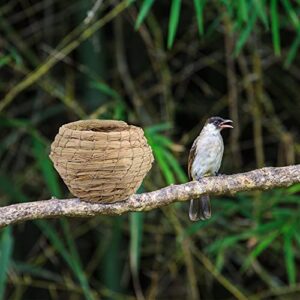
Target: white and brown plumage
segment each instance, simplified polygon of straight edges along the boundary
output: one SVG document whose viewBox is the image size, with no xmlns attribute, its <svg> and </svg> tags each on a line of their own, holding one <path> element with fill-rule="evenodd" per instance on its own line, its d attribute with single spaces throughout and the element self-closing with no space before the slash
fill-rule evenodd
<svg viewBox="0 0 300 300">
<path fill-rule="evenodd" d="M 231 120 L 226 120 L 220 117 L 211 117 L 206 122 L 202 130 L 199 135 L 195 140 L 190 151 L 188 161 L 188 173 L 190 180 L 201 180 L 202 177 L 215 175 L 218 173 L 222 160 L 224 148 L 223 139 L 221 135 L 221 130 L 225 128 L 234 128 L 229 124 Z M 203 195 L 198 199 L 194 199 L 190 201 L 189 216 L 192 221 L 203 220 L 209 219 L 211 216 L 210 200 L 208 195 Z"/>
</svg>

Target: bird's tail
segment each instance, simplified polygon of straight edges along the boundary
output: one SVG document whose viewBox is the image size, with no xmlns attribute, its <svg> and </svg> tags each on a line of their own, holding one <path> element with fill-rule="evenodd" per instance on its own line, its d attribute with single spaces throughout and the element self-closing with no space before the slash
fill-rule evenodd
<svg viewBox="0 0 300 300">
<path fill-rule="evenodd" d="M 190 201 L 189 213 L 189 217 L 191 221 L 206 220 L 210 218 L 211 216 L 211 210 L 210 199 L 208 195 L 203 195 L 198 199 L 194 199 Z"/>
</svg>

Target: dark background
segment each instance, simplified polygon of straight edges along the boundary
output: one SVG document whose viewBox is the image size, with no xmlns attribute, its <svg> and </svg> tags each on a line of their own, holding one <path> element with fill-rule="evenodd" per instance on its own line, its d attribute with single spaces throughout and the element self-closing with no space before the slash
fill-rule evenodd
<svg viewBox="0 0 300 300">
<path fill-rule="evenodd" d="M 94 1 L 13 0 L 1 1 L 0 12 L 0 160 L 0 206 L 18 202 L 71 197 L 48 157 L 51 142 L 62 124 L 80 119 L 120 119 L 142 127 L 154 152 L 155 162 L 139 191 L 152 191 L 173 183 L 187 182 L 186 170 L 189 148 L 208 117 L 217 115 L 234 120 L 235 130 L 224 132 L 225 153 L 221 173 L 232 174 L 266 166 L 282 166 L 299 162 L 300 64 L 298 50 L 300 43 L 300 2 L 291 0 L 191 1 L 133 1 L 129 8 L 126 1 L 96 1 L 95 18 L 85 23 L 87 12 L 93 8 Z M 233 197 L 219 197 L 212 200 L 213 217 L 208 221 L 192 223 L 187 219 L 188 202 L 145 213 L 131 213 L 118 217 L 98 217 L 86 219 L 71 219 L 43 220 L 14 225 L 0 231 L 0 298 L 7 299 L 156 299 L 296 299 L 300 297 L 299 257 L 300 239 L 299 184 L 289 188 L 265 192 L 241 193 Z"/>
</svg>

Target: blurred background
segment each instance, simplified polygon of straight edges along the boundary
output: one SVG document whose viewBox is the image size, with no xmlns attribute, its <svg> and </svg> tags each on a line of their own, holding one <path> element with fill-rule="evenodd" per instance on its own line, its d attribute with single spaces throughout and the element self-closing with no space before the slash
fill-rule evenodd
<svg viewBox="0 0 300 300">
<path fill-rule="evenodd" d="M 119 119 L 143 127 L 156 159 L 139 192 L 152 191 L 173 183 L 187 182 L 187 157 L 193 141 L 209 116 L 220 116 L 234 120 L 235 130 L 224 132 L 225 154 L 220 172 L 228 174 L 242 172 L 265 166 L 280 166 L 299 163 L 300 154 L 299 119 L 300 107 L 300 4 L 300 0 L 240 1 L 220 0 L 125 1 L 57 0 L 2 0 L 0 8 L 0 163 L 0 196 L 1 206 L 19 202 L 72 197 L 48 158 L 50 145 L 62 124 L 80 119 Z M 219 197 L 212 200 L 213 217 L 208 221 L 191 223 L 188 218 L 188 203 L 182 203 L 145 213 L 131 213 L 116 217 L 97 217 L 86 219 L 39 220 L 11 226 L 0 231 L 0 299 L 300 299 L 300 184 L 288 188 L 264 192 L 240 193 L 233 197 Z"/>
</svg>

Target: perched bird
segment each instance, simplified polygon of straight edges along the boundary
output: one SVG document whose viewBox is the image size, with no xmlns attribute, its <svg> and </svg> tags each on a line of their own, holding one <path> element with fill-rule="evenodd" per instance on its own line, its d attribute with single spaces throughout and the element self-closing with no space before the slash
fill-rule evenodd
<svg viewBox="0 0 300 300">
<path fill-rule="evenodd" d="M 221 164 L 224 148 L 223 140 L 221 134 L 221 130 L 225 128 L 233 128 L 231 120 L 226 120 L 220 117 L 211 117 L 206 122 L 202 130 L 199 135 L 195 140 L 190 151 L 188 161 L 188 173 L 190 180 L 195 180 L 199 181 L 203 177 L 217 175 Z M 211 209 L 209 195 L 203 195 L 198 199 L 194 199 L 190 201 L 189 216 L 190 220 L 194 221 L 201 220 L 205 220 L 211 218 Z"/>
</svg>

